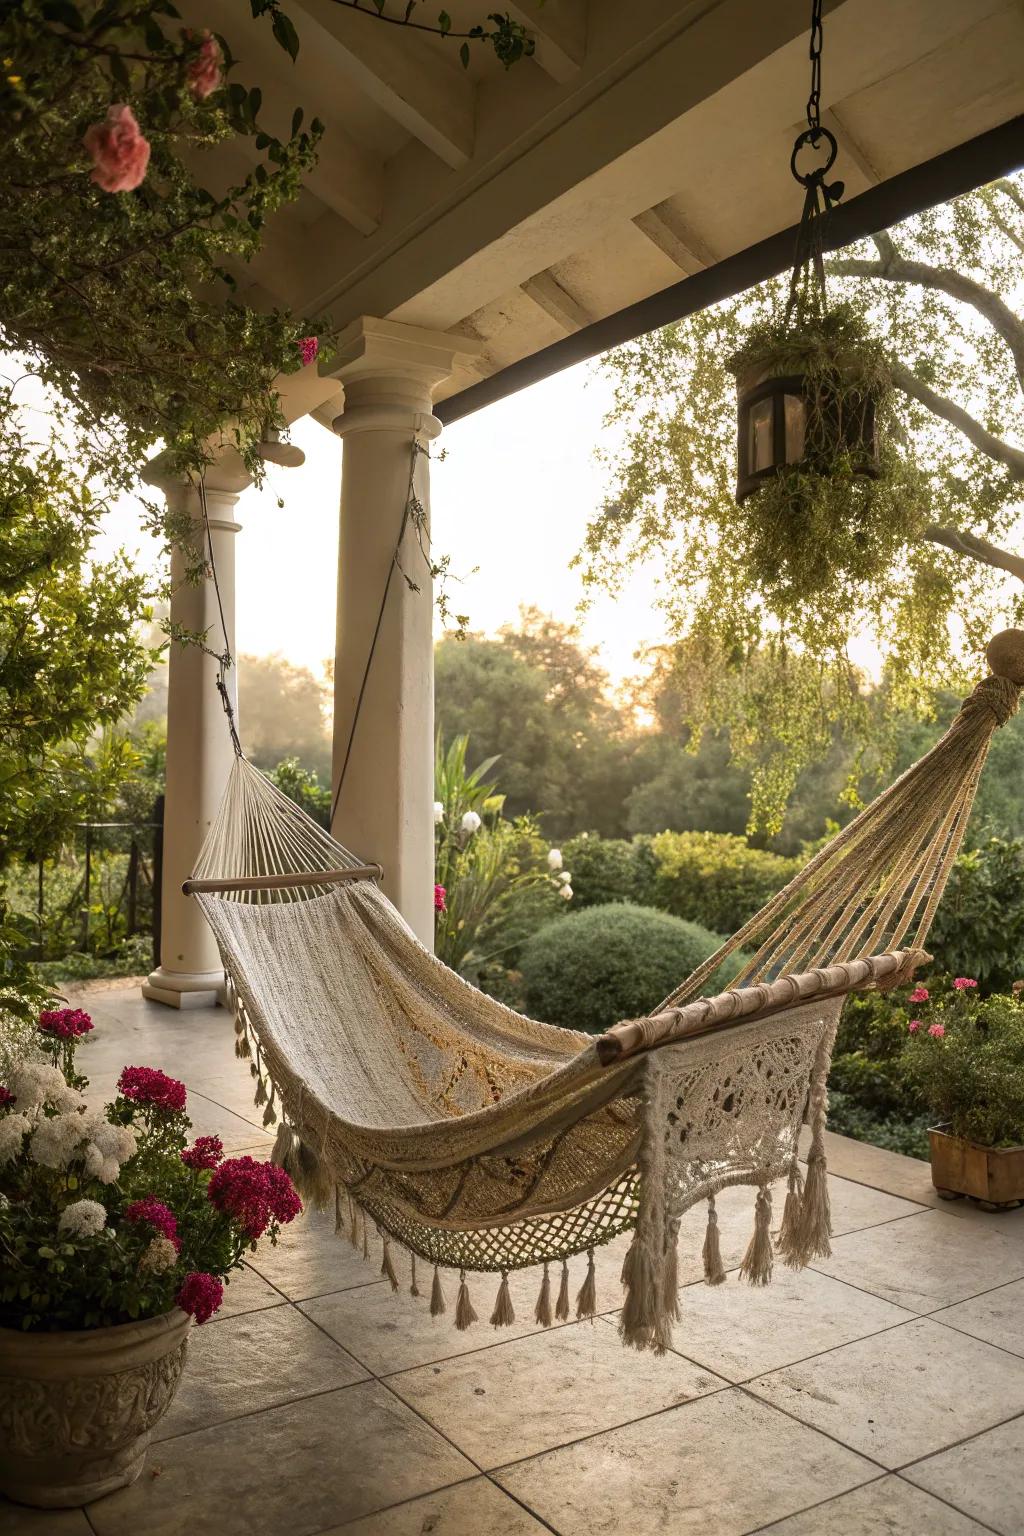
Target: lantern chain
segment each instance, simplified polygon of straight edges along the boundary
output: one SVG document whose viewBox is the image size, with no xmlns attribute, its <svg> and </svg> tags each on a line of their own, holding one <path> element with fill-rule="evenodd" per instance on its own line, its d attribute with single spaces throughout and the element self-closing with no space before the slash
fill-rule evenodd
<svg viewBox="0 0 1024 1536">
<path fill-rule="evenodd" d="M 812 0 L 812 11 L 809 46 L 809 56 L 811 64 L 811 88 L 806 110 L 807 124 L 812 136 L 811 142 L 816 145 L 821 131 L 820 113 L 821 95 L 821 67 L 823 36 L 822 9 L 823 0 Z"/>
</svg>

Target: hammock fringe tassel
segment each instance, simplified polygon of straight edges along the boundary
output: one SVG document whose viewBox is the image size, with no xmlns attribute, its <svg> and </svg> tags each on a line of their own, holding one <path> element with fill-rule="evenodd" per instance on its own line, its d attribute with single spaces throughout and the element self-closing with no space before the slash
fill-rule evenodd
<svg viewBox="0 0 1024 1536">
<path fill-rule="evenodd" d="M 548 1328 L 552 1326 L 554 1320 L 552 1307 L 551 1286 L 549 1267 L 548 1262 L 544 1262 L 541 1287 L 535 1309 L 534 1319 L 537 1324 L 543 1327 Z"/>
<path fill-rule="evenodd" d="M 725 1282 L 726 1274 L 721 1254 L 717 1214 L 714 1196 L 708 1197 L 708 1220 L 702 1254 L 705 1280 L 708 1285 L 716 1286 Z"/>
<path fill-rule="evenodd" d="M 472 1305 L 466 1278 L 466 1272 L 463 1268 L 460 1272 L 460 1281 L 455 1314 L 455 1326 L 460 1331 L 464 1331 L 477 1321 L 478 1317 Z"/>
<path fill-rule="evenodd" d="M 495 1327 L 510 1326 L 515 1323 L 515 1313 L 509 1289 L 507 1271 L 502 1271 L 500 1284 L 497 1294 L 493 1311 L 490 1318 L 491 1325 Z"/>
</svg>

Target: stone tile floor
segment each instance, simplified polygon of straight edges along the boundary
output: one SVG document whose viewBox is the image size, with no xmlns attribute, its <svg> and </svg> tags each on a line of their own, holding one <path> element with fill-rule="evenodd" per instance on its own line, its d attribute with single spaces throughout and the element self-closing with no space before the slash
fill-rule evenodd
<svg viewBox="0 0 1024 1536">
<path fill-rule="evenodd" d="M 680 1238 L 681 1316 L 673 1352 L 661 1360 L 621 1349 L 615 1330 L 621 1241 L 598 1255 L 599 1319 L 541 1330 L 532 1323 L 537 1277 L 514 1277 L 515 1326 L 496 1332 L 483 1321 L 464 1334 L 402 1290 L 398 1296 L 321 1215 L 307 1214 L 233 1279 L 219 1317 L 195 1333 L 179 1398 L 160 1426 L 140 1482 L 79 1512 L 35 1513 L 0 1500 L 0 1536 L 493 1536 L 777 1533 L 781 1536 L 1017 1536 L 1024 1531 L 1024 1211 L 996 1215 L 936 1199 L 925 1164 L 830 1136 L 834 1256 L 797 1276 L 782 1268 L 767 1289 L 700 1284 L 703 1213 L 685 1219 Z M 246 1069 L 233 1058 L 231 1022 L 219 1009 L 173 1013 L 125 986 L 89 991 L 87 1004 L 98 1027 L 81 1057 L 96 1092 L 109 1092 L 123 1063 L 158 1065 L 186 1080 L 196 1130 L 220 1135 L 231 1152 L 270 1150 Z M 751 1192 L 736 1190 L 720 1198 L 722 1248 L 727 1266 L 737 1267 L 751 1226 Z M 475 1305 L 487 1317 L 492 1286 L 472 1281 Z"/>
</svg>

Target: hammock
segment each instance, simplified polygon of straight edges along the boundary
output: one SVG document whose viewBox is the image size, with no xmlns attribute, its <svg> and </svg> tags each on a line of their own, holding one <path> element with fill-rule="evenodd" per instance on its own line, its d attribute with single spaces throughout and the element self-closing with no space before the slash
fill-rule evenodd
<svg viewBox="0 0 1024 1536">
<path fill-rule="evenodd" d="M 714 1196 L 729 1185 L 756 1189 L 752 1237 L 739 1274 L 754 1284 L 768 1283 L 775 1254 L 795 1268 L 830 1252 L 825 1156 L 826 1082 L 839 1014 L 848 992 L 904 984 L 927 959 L 923 943 L 965 831 L 992 732 L 1017 710 L 1020 649 L 1012 666 L 994 641 L 988 656 L 997 674 L 978 685 L 941 741 L 813 858 L 803 871 L 645 1019 L 621 1022 L 598 1038 L 528 1019 L 473 988 L 421 945 L 378 886 L 379 868 L 362 864 L 238 754 L 224 798 L 189 883 L 217 938 L 234 1007 L 237 1055 L 249 1058 L 268 1126 L 281 1120 L 274 1151 L 308 1200 L 335 1206 L 337 1228 L 368 1254 L 371 1224 L 383 1239 L 382 1270 L 397 1291 L 396 1247 L 408 1251 L 417 1296 L 416 1259 L 434 1266 L 429 1310 L 446 1311 L 440 1265 L 461 1271 L 454 1321 L 461 1328 L 476 1320 L 466 1272 L 500 1274 L 492 1324 L 514 1321 L 507 1275 L 528 1266 L 543 1265 L 535 1317 L 544 1326 L 570 1316 L 568 1259 L 588 1255 L 575 1315 L 597 1311 L 594 1250 L 626 1230 L 634 1233 L 623 1269 L 622 1339 L 637 1348 L 666 1349 L 678 1314 L 676 1247 L 680 1218 L 700 1200 L 709 1203 L 703 1267 L 711 1285 L 724 1280 Z M 701 995 L 723 962 L 743 951 L 732 989 L 712 999 Z M 788 1180 L 782 1223 L 773 1241 L 771 1183 Z M 812 1131 L 805 1180 L 797 1158 L 805 1112 Z M 552 1307 L 552 1264 L 561 1264 L 560 1294 Z"/>
</svg>

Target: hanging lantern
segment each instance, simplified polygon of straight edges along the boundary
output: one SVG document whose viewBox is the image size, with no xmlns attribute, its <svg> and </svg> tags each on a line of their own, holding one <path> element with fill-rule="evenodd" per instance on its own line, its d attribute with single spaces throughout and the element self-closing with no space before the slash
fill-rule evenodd
<svg viewBox="0 0 1024 1536">
<path fill-rule="evenodd" d="M 870 367 L 829 324 L 823 260 L 823 232 L 828 213 L 844 193 L 843 183 L 825 181 L 839 153 L 836 138 L 820 121 L 822 23 L 821 0 L 813 0 L 810 45 L 812 77 L 806 127 L 796 139 L 791 156 L 791 172 L 805 193 L 789 296 L 783 320 L 770 334 L 751 335 L 744 347 L 728 365 L 737 377 L 737 502 L 744 501 L 769 479 L 792 470 L 828 476 L 841 466 L 842 472 L 876 477 L 880 474 L 874 403 L 882 385 L 872 358 Z M 802 173 L 797 163 L 805 149 L 819 150 L 823 145 L 827 152 L 824 164 Z"/>
</svg>

